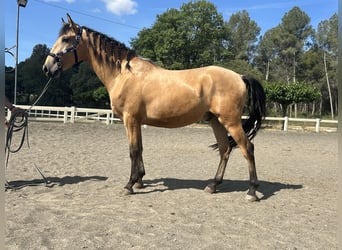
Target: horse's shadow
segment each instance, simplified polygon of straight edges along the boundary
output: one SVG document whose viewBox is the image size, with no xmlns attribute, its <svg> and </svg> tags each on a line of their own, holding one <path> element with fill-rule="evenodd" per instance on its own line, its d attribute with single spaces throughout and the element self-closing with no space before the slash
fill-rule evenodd
<svg viewBox="0 0 342 250">
<path fill-rule="evenodd" d="M 6 184 L 8 184 L 7 188 L 19 189 L 28 186 L 44 185 L 48 187 L 70 185 L 76 184 L 87 181 L 106 181 L 109 177 L 101 176 L 65 176 L 63 177 L 47 177 L 45 181 L 43 179 L 23 180 L 11 181 Z M 152 191 L 136 192 L 138 193 L 142 193 L 163 192 L 167 190 L 192 189 L 198 189 L 203 190 L 213 180 L 191 180 L 187 179 L 165 178 L 158 178 L 160 179 L 144 180 L 145 187 L 152 187 Z M 257 190 L 263 194 L 260 200 L 265 200 L 276 194 L 278 192 L 285 189 L 300 189 L 304 186 L 300 184 L 286 184 L 277 182 L 259 181 L 260 186 Z M 242 192 L 247 191 L 249 186 L 249 181 L 245 180 L 224 180 L 217 188 L 217 193 Z"/>
<path fill-rule="evenodd" d="M 144 184 L 148 187 L 150 186 L 155 188 L 151 192 L 162 192 L 167 190 L 190 189 L 198 189 L 203 190 L 206 186 L 212 182 L 212 180 L 190 180 L 186 179 L 164 178 L 149 180 L 144 180 Z M 276 194 L 278 192 L 285 189 L 300 189 L 304 186 L 300 184 L 286 184 L 277 182 L 259 181 L 258 193 L 259 192 L 263 194 L 260 200 L 265 200 Z M 247 191 L 249 187 L 249 181 L 245 180 L 223 180 L 222 184 L 217 187 L 217 193 L 242 192 Z M 167 188 L 157 188 L 162 185 Z"/>
<path fill-rule="evenodd" d="M 76 184 L 87 181 L 105 181 L 109 178 L 108 177 L 102 176 L 66 176 L 62 177 L 46 177 L 46 179 L 21 180 L 11 181 L 7 182 L 6 189 L 19 189 L 28 186 L 33 186 L 44 185 L 47 187 L 70 185 Z"/>
</svg>

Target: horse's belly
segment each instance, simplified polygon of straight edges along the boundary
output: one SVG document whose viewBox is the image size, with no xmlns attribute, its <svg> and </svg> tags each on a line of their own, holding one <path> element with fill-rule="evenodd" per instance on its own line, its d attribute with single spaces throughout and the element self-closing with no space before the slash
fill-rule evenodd
<svg viewBox="0 0 342 250">
<path fill-rule="evenodd" d="M 206 105 L 202 101 L 198 99 L 192 100 L 174 100 L 170 101 L 168 100 L 160 101 L 160 103 L 152 105 L 146 107 L 146 118 L 144 123 L 148 125 L 173 128 L 174 127 L 180 127 L 188 125 L 198 121 L 202 119 L 203 115 L 208 111 Z"/>
</svg>

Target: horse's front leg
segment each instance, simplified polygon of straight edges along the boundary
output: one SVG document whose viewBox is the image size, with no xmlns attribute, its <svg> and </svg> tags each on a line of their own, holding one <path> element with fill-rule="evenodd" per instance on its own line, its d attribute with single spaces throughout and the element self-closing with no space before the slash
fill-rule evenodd
<svg viewBox="0 0 342 250">
<path fill-rule="evenodd" d="M 145 172 L 143 160 L 142 156 L 143 148 L 142 143 L 141 126 L 140 128 L 140 135 L 139 142 L 138 147 L 139 145 L 139 150 L 140 154 L 138 156 L 138 164 L 137 162 L 138 168 L 138 179 L 136 183 L 135 182 L 134 187 L 139 189 L 144 188 L 143 180 L 142 179 L 145 174 Z"/>
<path fill-rule="evenodd" d="M 129 144 L 129 151 L 131 162 L 131 172 L 129 180 L 125 187 L 125 194 L 133 194 L 133 185 L 137 184 L 138 188 L 143 186 L 142 182 L 142 178 L 145 174 L 145 172 L 142 157 L 142 150 L 143 152 L 142 144 L 141 127 L 140 123 L 135 120 L 135 119 L 128 115 L 124 120 L 124 124 L 125 126 Z"/>
</svg>

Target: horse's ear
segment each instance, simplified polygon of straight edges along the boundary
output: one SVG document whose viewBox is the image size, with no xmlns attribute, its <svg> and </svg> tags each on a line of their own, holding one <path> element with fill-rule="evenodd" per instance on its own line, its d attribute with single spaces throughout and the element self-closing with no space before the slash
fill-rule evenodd
<svg viewBox="0 0 342 250">
<path fill-rule="evenodd" d="M 74 23 L 69 14 L 67 12 L 67 17 L 68 23 L 71 25 L 69 26 L 74 26 Z"/>
<path fill-rule="evenodd" d="M 68 13 L 67 12 L 67 16 L 68 22 L 70 26 L 74 31 L 76 33 L 78 29 L 79 28 L 77 24 L 75 24 Z"/>
<path fill-rule="evenodd" d="M 62 20 L 62 24 L 65 25 L 66 23 L 63 18 L 61 18 Z"/>
</svg>

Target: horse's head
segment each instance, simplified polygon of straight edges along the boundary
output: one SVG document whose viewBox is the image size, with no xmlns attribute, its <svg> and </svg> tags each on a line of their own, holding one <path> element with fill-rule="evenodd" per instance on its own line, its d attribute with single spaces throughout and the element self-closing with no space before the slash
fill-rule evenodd
<svg viewBox="0 0 342 250">
<path fill-rule="evenodd" d="M 63 25 L 58 38 L 52 48 L 43 65 L 43 70 L 47 76 L 52 77 L 59 77 L 61 71 L 68 69 L 74 65 L 85 59 L 84 56 L 84 51 L 82 51 L 85 45 L 82 39 L 83 28 L 73 22 L 69 14 L 67 14 L 68 23 L 62 19 Z"/>
</svg>

